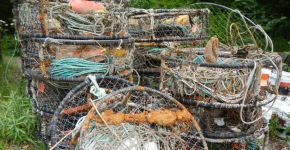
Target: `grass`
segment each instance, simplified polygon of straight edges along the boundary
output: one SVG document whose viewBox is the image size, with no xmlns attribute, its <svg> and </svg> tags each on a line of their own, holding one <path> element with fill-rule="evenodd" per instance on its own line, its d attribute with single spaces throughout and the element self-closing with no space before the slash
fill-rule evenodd
<svg viewBox="0 0 290 150">
<path fill-rule="evenodd" d="M 21 148 L 26 149 L 33 149 L 37 150 L 42 149 L 46 149 L 43 143 L 37 140 L 34 136 L 34 132 L 35 124 L 37 121 L 32 113 L 31 99 L 25 95 L 25 82 L 21 75 L 19 67 L 13 63 L 8 66 L 8 71 L 5 79 L 5 72 L 8 61 L 4 59 L 4 62 L 0 62 L 0 150 L 5 150 L 19 144 Z"/>
</svg>

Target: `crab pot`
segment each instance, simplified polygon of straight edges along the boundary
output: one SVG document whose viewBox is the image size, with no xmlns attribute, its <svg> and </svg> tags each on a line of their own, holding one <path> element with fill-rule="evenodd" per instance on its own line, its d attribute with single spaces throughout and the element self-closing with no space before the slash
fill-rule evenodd
<svg viewBox="0 0 290 150">
<path fill-rule="evenodd" d="M 83 40 L 68 40 L 62 39 L 40 38 L 32 39 L 34 38 L 24 38 L 22 46 L 22 52 L 24 59 L 24 68 L 30 68 L 34 72 L 41 72 L 45 76 L 67 77 L 68 78 L 74 77 L 77 78 L 84 77 L 88 74 L 93 74 L 97 76 L 114 75 L 123 74 L 127 74 L 132 73 L 132 67 L 134 47 L 132 46 L 133 42 L 131 39 L 119 40 L 101 40 L 97 41 Z"/>
<path fill-rule="evenodd" d="M 259 105 L 267 104 L 275 98 L 277 85 L 273 87 L 269 85 L 262 88 L 268 91 L 261 90 L 261 67 L 272 67 L 279 72 L 281 72 L 281 57 L 275 53 L 267 53 L 264 55 L 259 56 L 259 55 L 248 56 L 244 59 L 235 57 L 227 52 L 219 52 L 218 58 L 216 63 L 210 63 L 205 61 L 207 54 L 198 48 L 191 50 L 178 50 L 165 51 L 161 53 L 162 62 L 161 66 L 161 76 L 160 90 L 165 90 L 165 89 L 179 99 L 193 99 L 198 105 L 201 103 L 200 107 L 206 106 L 205 104 L 212 105 L 207 102 L 214 103 L 224 103 L 232 105 L 247 104 L 252 104 L 263 103 Z M 214 107 L 224 107 L 213 103 Z M 280 78 L 275 81 L 279 86 Z M 255 62 L 248 62 L 249 59 L 255 60 Z"/>
<path fill-rule="evenodd" d="M 145 66 L 149 68 L 160 66 L 161 59 L 160 58 L 160 53 L 165 50 L 167 50 L 167 46 L 192 47 L 202 42 L 208 38 L 209 21 L 208 15 L 209 11 L 206 9 L 154 9 L 147 10 L 145 9 L 135 9 L 131 8 L 130 10 L 128 31 L 135 40 L 136 50 L 134 54 L 136 59 L 134 64 L 143 67 Z"/>
<path fill-rule="evenodd" d="M 208 25 L 209 23 L 208 36 L 209 38 L 214 36 L 218 38 L 221 46 L 227 49 L 234 46 L 239 47 L 244 47 L 249 44 L 253 44 L 256 45 L 265 51 L 269 51 L 273 52 L 273 48 L 272 45 L 273 43 L 271 39 L 264 30 L 263 28 L 254 22 L 249 18 L 237 10 L 235 10 L 225 6 L 213 3 L 203 2 L 198 3 L 194 3 L 187 6 L 183 9 L 202 9 L 206 8 L 209 12 L 208 16 L 209 20 Z"/>
<path fill-rule="evenodd" d="M 208 16 L 209 12 L 208 9 L 148 9 L 150 10 L 142 9 L 135 9 L 131 8 L 129 16 L 129 33 L 135 38 L 136 42 L 152 42 L 175 41 L 183 41 L 198 40 L 206 39 L 208 35 L 209 23 L 208 25 L 209 20 Z"/>
<path fill-rule="evenodd" d="M 89 88 L 90 82 L 84 82 L 70 92 L 70 93 L 59 106 L 51 123 L 51 146 L 54 148 L 59 148 L 66 145 L 67 148 L 76 148 L 76 147 L 85 149 L 91 146 L 102 149 L 110 145 L 114 149 L 122 148 L 122 141 L 129 139 L 127 147 L 132 148 L 134 147 L 144 149 L 148 146 L 155 149 L 165 149 L 169 148 L 173 149 L 190 148 L 197 148 L 198 149 L 207 148 L 205 140 L 195 140 L 188 135 L 195 135 L 199 132 L 199 137 L 203 138 L 202 133 L 199 126 L 195 120 L 185 107 L 173 98 L 163 93 L 153 89 L 145 87 L 137 86 L 122 88 L 120 90 L 114 91 L 93 102 L 95 106 L 91 107 L 82 113 L 78 112 L 74 114 L 64 113 L 68 110 L 75 109 L 71 105 L 72 99 L 81 98 L 84 103 L 79 103 L 78 106 L 89 105 L 88 98 L 93 99 L 94 94 L 87 92 L 82 92 L 84 88 Z M 62 119 L 70 120 L 74 116 L 78 116 L 73 128 L 68 128 L 62 123 Z M 73 136 L 66 136 L 68 131 L 73 131 Z M 130 141 L 135 141 L 137 145 L 132 145 Z M 63 141 L 58 141 L 65 136 Z M 101 120 L 106 118 L 103 123 Z M 101 113 L 101 117 L 97 114 Z M 182 116 L 177 117 L 177 114 Z M 113 134 L 116 136 L 111 136 Z"/>
<path fill-rule="evenodd" d="M 91 107 L 88 103 L 88 99 L 83 98 L 89 95 L 93 99 L 99 98 L 93 94 L 89 94 L 91 89 L 90 87 L 90 83 L 86 82 L 86 87 L 78 88 L 80 82 L 63 80 L 57 80 L 53 78 L 49 79 L 45 78 L 40 79 L 42 78 L 35 76 L 32 85 L 33 89 L 31 89 L 32 93 L 33 93 L 34 103 L 33 107 L 35 112 L 40 116 L 38 125 L 39 129 L 37 133 L 38 137 L 41 138 L 48 146 L 50 143 L 50 131 L 48 127 L 51 125 L 51 120 L 57 109 L 62 103 L 63 99 L 72 93 L 73 91 L 76 96 L 71 98 L 68 102 L 69 107 L 63 108 L 63 114 L 60 121 L 62 130 L 66 131 L 69 129 L 74 127 L 78 119 L 88 112 Z M 96 77 L 96 82 L 98 83 L 99 87 L 104 88 L 107 92 L 111 92 L 120 88 L 131 86 L 135 85 L 128 81 L 121 78 L 104 76 L 102 77 Z M 77 89 L 75 92 L 73 89 Z"/>
<path fill-rule="evenodd" d="M 127 27 L 128 23 L 127 14 L 128 16 L 128 9 L 124 8 L 122 3 L 116 3 L 112 1 L 103 0 L 100 5 L 100 2 L 88 1 L 75 0 L 68 2 L 50 1 L 38 0 L 40 1 L 32 0 L 16 0 L 14 3 L 14 16 L 16 17 L 18 33 L 22 33 L 41 34 L 46 37 L 50 37 L 52 35 L 67 35 L 65 36 L 73 35 L 82 38 L 86 37 L 87 38 L 92 38 L 92 36 L 97 36 L 99 37 L 112 39 L 118 37 L 116 38 L 121 38 L 128 37 Z"/>
<path fill-rule="evenodd" d="M 74 77 L 79 78 L 84 77 L 88 74 L 94 74 L 98 76 L 110 75 L 110 76 L 122 74 L 130 75 L 133 71 L 132 66 L 134 48 L 133 41 L 127 31 L 127 27 L 128 21 L 127 17 L 128 13 L 128 8 L 130 1 L 108 1 L 104 0 L 101 4 L 91 1 L 74 0 L 70 2 L 66 1 L 61 2 L 53 0 L 52 1 L 32 0 L 14 0 L 13 9 L 16 27 L 18 33 L 20 38 L 19 40 L 20 44 L 19 48 L 23 65 L 23 70 L 30 69 L 35 72 L 40 72 L 47 78 L 50 74 L 57 77 Z"/>
</svg>

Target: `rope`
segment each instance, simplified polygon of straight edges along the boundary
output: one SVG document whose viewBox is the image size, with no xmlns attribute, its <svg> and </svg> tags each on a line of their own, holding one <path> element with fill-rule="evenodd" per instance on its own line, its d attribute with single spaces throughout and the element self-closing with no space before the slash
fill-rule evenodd
<svg viewBox="0 0 290 150">
<path fill-rule="evenodd" d="M 106 12 L 96 12 L 93 14 L 78 14 L 71 10 L 71 6 L 67 4 L 62 4 L 60 5 L 52 6 L 49 12 L 51 18 L 54 18 L 61 21 L 61 22 L 65 24 L 70 33 L 74 34 L 76 32 L 80 32 L 84 34 L 87 33 L 98 36 L 102 36 L 105 33 L 113 33 L 113 30 L 116 30 L 114 35 L 118 35 L 122 33 L 127 33 L 126 29 L 127 23 L 125 20 L 127 20 L 126 16 L 126 12 L 118 12 L 118 14 L 113 13 L 114 17 L 109 16 L 113 14 Z M 62 34 L 68 34 L 60 30 L 59 27 L 57 30 Z M 56 25 L 56 23 L 52 20 L 54 25 Z M 119 28 L 118 29 L 115 27 L 119 26 Z M 94 19 L 94 22 L 90 21 Z"/>
<path fill-rule="evenodd" d="M 109 69 L 109 60 L 107 56 L 105 55 L 95 55 L 96 57 L 99 56 L 104 57 L 107 61 L 107 63 L 93 62 L 82 59 L 74 58 L 68 58 L 57 61 L 55 63 L 51 63 L 51 65 L 53 68 L 50 73 L 54 76 L 65 77 L 71 77 L 80 76 L 85 74 L 94 73 L 94 75 L 100 76 L 105 75 L 108 73 Z"/>
</svg>

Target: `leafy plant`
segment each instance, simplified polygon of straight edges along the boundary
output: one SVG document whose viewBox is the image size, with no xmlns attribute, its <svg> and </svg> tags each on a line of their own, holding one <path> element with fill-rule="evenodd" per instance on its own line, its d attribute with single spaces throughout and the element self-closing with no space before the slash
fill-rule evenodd
<svg viewBox="0 0 290 150">
<path fill-rule="evenodd" d="M 32 138 L 33 133 L 34 129 L 35 120 L 33 118 L 36 116 L 32 115 L 32 113 L 30 99 L 24 97 L 17 94 L 17 91 L 11 91 L 10 95 L 8 96 L 3 96 L 9 99 L 6 101 L 1 101 L 0 104 L 0 109 L 1 113 L 0 116 L 0 120 L 1 138 L 5 138 L 5 139 L 14 143 L 20 144 L 21 143 L 31 142 L 35 144 L 34 140 Z"/>
<path fill-rule="evenodd" d="M 269 122 L 269 137 L 271 137 L 271 138 L 277 135 L 278 135 L 282 134 L 277 130 L 282 129 L 283 129 L 282 125 L 279 124 L 279 120 L 278 118 L 274 118 L 273 115 Z"/>
<path fill-rule="evenodd" d="M 283 64 L 283 71 L 285 71 L 290 72 L 290 65 L 289 67 L 286 63 L 284 66 Z"/>
</svg>

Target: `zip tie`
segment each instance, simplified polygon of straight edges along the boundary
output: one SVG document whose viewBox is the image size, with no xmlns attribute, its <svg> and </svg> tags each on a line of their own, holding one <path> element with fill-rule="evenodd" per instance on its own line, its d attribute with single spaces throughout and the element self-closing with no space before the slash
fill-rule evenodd
<svg viewBox="0 0 290 150">
<path fill-rule="evenodd" d="M 87 78 L 89 78 L 96 88 L 98 92 L 100 89 L 100 88 L 97 82 L 96 81 L 96 76 L 90 75 L 88 75 Z"/>
<path fill-rule="evenodd" d="M 95 101 L 98 100 L 103 97 L 107 95 L 105 91 L 105 89 L 99 87 L 98 83 L 96 81 L 96 76 L 90 75 L 88 75 L 87 78 L 89 78 L 93 84 L 93 86 L 91 86 L 90 93 L 91 93 L 98 97 L 96 100 L 93 101 Z"/>
<path fill-rule="evenodd" d="M 119 45 L 116 49 L 119 50 L 121 49 L 121 45 L 123 41 L 122 42 L 122 38 L 121 41 Z"/>
</svg>

